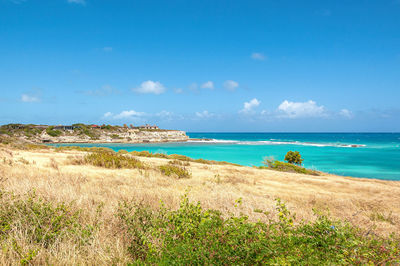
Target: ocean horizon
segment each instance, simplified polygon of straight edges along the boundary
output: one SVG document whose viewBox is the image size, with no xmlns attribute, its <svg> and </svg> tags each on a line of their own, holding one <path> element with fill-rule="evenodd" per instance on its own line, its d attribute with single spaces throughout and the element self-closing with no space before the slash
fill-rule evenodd
<svg viewBox="0 0 400 266">
<path fill-rule="evenodd" d="M 134 151 L 147 151 L 155 153 L 176 154 L 182 154 L 196 159 L 201 158 L 210 160 L 225 161 L 247 166 L 260 166 L 265 157 L 283 160 L 286 153 L 291 150 L 300 152 L 304 159 L 304 167 L 337 175 L 388 180 L 400 180 L 400 133 L 321 133 L 245 132 L 187 132 L 191 140 L 184 142 L 134 144 L 98 143 L 62 144 L 51 144 L 57 146 L 107 147 L 117 151 L 121 150 Z"/>
</svg>

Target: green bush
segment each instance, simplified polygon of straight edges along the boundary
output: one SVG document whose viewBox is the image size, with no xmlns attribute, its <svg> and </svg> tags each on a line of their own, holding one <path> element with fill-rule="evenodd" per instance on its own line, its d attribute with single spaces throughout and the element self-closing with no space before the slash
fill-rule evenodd
<svg viewBox="0 0 400 266">
<path fill-rule="evenodd" d="M 186 168 L 171 164 L 166 164 L 168 165 L 163 165 L 158 167 L 161 172 L 165 175 L 168 176 L 174 176 L 178 178 L 179 179 L 186 178 L 190 178 L 191 176 L 191 175 Z"/>
<path fill-rule="evenodd" d="M 70 146 L 59 146 L 54 149 L 57 151 L 67 151 L 74 150 L 87 152 L 110 153 L 115 153 L 111 148 L 101 147 L 88 147 Z M 49 146 L 44 146 L 47 147 L 51 147 Z"/>
<path fill-rule="evenodd" d="M 22 195 L 15 195 L 8 193 L 0 193 L 0 242 L 10 237 L 19 237 L 23 236 L 27 241 L 47 248 L 60 240 L 75 239 L 78 244 L 84 244 L 91 240 L 93 230 L 93 226 L 86 226 L 82 224 L 82 219 L 80 211 L 74 211 L 71 205 L 63 203 L 54 204 L 39 197 L 33 192 Z"/>
<path fill-rule="evenodd" d="M 113 139 L 123 139 L 117 134 L 112 134 L 111 137 Z"/>
<path fill-rule="evenodd" d="M 62 132 L 58 130 L 54 130 L 54 127 L 49 127 L 46 129 L 46 133 L 51 136 L 53 137 L 57 137 L 63 134 L 62 133 Z"/>
<path fill-rule="evenodd" d="M 190 166 L 190 163 L 187 161 L 174 160 L 167 162 L 172 165 L 183 166 Z"/>
<path fill-rule="evenodd" d="M 304 159 L 302 159 L 300 153 L 297 151 L 289 151 L 285 156 L 284 160 L 291 164 L 301 165 L 299 166 L 301 166 Z"/>
<path fill-rule="evenodd" d="M 264 162 L 262 163 L 266 166 L 261 166 L 258 168 L 263 169 L 270 169 L 285 172 L 298 173 L 312 175 L 319 175 L 321 174 L 317 171 L 309 169 L 307 169 L 303 167 L 288 163 L 279 161 L 272 158 L 265 158 Z"/>
<path fill-rule="evenodd" d="M 118 215 L 127 237 L 126 241 L 130 242 L 128 251 L 135 263 L 171 265 L 302 265 L 389 264 L 395 264 L 400 262 L 400 241 L 393 237 L 385 240 L 378 237 L 366 236 L 359 230 L 347 224 L 335 221 L 325 216 L 321 215 L 313 222 L 297 224 L 293 223 L 294 218 L 283 203 L 278 200 L 276 209 L 278 213 L 276 219 L 270 219 L 268 223 L 260 222 L 250 222 L 247 216 L 243 215 L 236 216 L 232 215 L 224 216 L 219 211 L 203 209 L 199 203 L 195 204 L 188 201 L 188 197 L 184 197 L 178 210 L 171 210 L 161 206 L 159 210 L 155 211 L 148 207 L 130 202 L 123 202 L 119 207 Z"/>
<path fill-rule="evenodd" d="M 123 168 L 134 169 L 134 168 L 141 169 L 145 169 L 147 168 L 144 163 L 137 159 L 133 158 L 133 157 L 115 153 L 103 152 L 96 152 L 88 154 L 81 159 L 74 159 L 72 162 L 75 164 L 88 164 L 100 167 L 115 169 L 119 169 Z"/>
<path fill-rule="evenodd" d="M 169 155 L 162 153 L 153 153 L 146 151 L 133 151 L 129 153 L 136 156 L 147 157 L 165 158 L 168 159 L 177 160 L 185 162 L 193 162 L 205 164 L 231 165 L 240 166 L 242 166 L 237 164 L 222 161 L 218 161 L 201 159 L 193 159 L 187 156 L 178 154 L 173 154 Z"/>
</svg>

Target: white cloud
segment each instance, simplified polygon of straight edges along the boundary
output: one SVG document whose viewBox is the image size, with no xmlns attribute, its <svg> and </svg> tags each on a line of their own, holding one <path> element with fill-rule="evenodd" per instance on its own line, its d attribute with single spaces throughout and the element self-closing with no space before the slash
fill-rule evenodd
<svg viewBox="0 0 400 266">
<path fill-rule="evenodd" d="M 103 116 L 103 118 L 121 119 L 127 119 L 138 118 L 142 117 L 146 115 L 146 113 L 142 112 L 138 112 L 134 110 L 128 110 L 126 111 L 122 111 L 121 113 L 117 114 L 114 115 L 114 114 L 110 112 L 106 112 Z"/>
<path fill-rule="evenodd" d="M 318 106 L 315 101 L 310 100 L 306 102 L 292 102 L 285 100 L 280 104 L 278 108 L 278 112 L 280 113 L 279 117 L 293 118 L 316 117 L 322 117 L 326 116 L 326 114 L 324 106 Z"/>
<path fill-rule="evenodd" d="M 104 118 L 108 118 L 112 116 L 113 114 L 110 112 L 106 112 L 103 116 Z"/>
<path fill-rule="evenodd" d="M 339 113 L 340 115 L 349 119 L 353 118 L 353 116 L 354 116 L 352 112 L 347 109 L 342 109 Z"/>
<path fill-rule="evenodd" d="M 145 115 L 145 113 L 143 112 L 137 112 L 133 110 L 128 110 L 130 111 L 122 111 L 121 113 L 114 116 L 114 119 L 122 119 L 126 118 L 141 117 Z"/>
<path fill-rule="evenodd" d="M 260 114 L 264 116 L 267 115 L 271 115 L 271 112 L 267 110 L 262 110 Z"/>
<path fill-rule="evenodd" d="M 232 80 L 228 80 L 224 82 L 224 87 L 228 90 L 233 91 L 237 88 L 238 88 L 239 85 L 238 82 Z"/>
<path fill-rule="evenodd" d="M 183 93 L 183 89 L 179 88 L 175 88 L 174 91 L 176 94 L 180 94 Z"/>
<path fill-rule="evenodd" d="M 253 112 L 253 109 L 259 106 L 261 102 L 255 98 L 254 98 L 248 102 L 245 102 L 244 105 L 243 109 L 239 111 L 241 113 L 248 114 Z"/>
<path fill-rule="evenodd" d="M 112 52 L 113 50 L 113 48 L 111 47 L 103 47 L 103 51 L 106 52 Z"/>
<path fill-rule="evenodd" d="M 149 93 L 158 95 L 163 93 L 167 90 L 166 89 L 160 82 L 156 81 L 156 82 L 149 80 L 148 81 L 142 82 L 140 86 L 137 88 L 131 89 L 134 91 L 138 93 L 148 94 Z"/>
<path fill-rule="evenodd" d="M 84 0 L 67 0 L 68 3 L 70 3 L 84 5 L 86 4 L 86 1 Z"/>
<path fill-rule="evenodd" d="M 265 58 L 264 54 L 260 53 L 252 53 L 251 56 L 252 59 L 260 61 L 264 61 L 265 59 Z"/>
<path fill-rule="evenodd" d="M 212 81 L 208 81 L 204 83 L 201 85 L 201 88 L 206 89 L 214 89 L 214 83 Z"/>
<path fill-rule="evenodd" d="M 206 110 L 205 110 L 201 112 L 197 112 L 195 113 L 196 117 L 201 118 L 209 118 L 215 115 L 211 113 L 210 113 Z"/>
<path fill-rule="evenodd" d="M 40 100 L 38 96 L 30 95 L 26 94 L 22 94 L 21 97 L 21 101 L 24 102 L 39 102 Z"/>
</svg>

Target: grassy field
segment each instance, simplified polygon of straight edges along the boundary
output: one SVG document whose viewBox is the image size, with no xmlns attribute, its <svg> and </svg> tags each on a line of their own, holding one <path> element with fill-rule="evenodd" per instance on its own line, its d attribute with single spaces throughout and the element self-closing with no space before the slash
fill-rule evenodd
<svg viewBox="0 0 400 266">
<path fill-rule="evenodd" d="M 0 145 L 0 242 L 2 249 L 0 256 L 0 264 L 50 264 L 65 265 L 88 264 L 124 264 L 137 262 L 160 263 L 256 264 L 261 263 L 284 264 L 354 264 L 361 263 L 388 264 L 399 262 L 399 242 L 391 233 L 400 231 L 400 182 L 342 177 L 321 173 L 317 176 L 216 163 L 207 161 L 179 160 L 179 156 L 161 158 L 141 154 L 115 153 L 106 150 L 40 149 L 24 149 L 20 146 Z"/>
</svg>

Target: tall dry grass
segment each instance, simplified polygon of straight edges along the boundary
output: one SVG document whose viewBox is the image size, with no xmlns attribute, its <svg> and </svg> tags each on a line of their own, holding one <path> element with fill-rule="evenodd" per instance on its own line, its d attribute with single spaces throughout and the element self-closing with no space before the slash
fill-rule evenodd
<svg viewBox="0 0 400 266">
<path fill-rule="evenodd" d="M 30 151 L 0 147 L 0 191 L 20 195 L 27 195 L 33 191 L 44 200 L 53 204 L 72 203 L 70 207 L 72 211 L 84 210 L 78 220 L 83 224 L 99 224 L 94 232 L 89 246 L 79 246 L 76 242 L 64 240 L 48 248 L 30 242 L 22 229 L 12 232 L 13 239 L 8 239 L 0 257 L 0 264 L 4 265 L 18 263 L 33 250 L 37 252 L 31 262 L 37 264 L 61 264 L 65 265 L 88 264 L 126 264 L 130 259 L 115 214 L 118 203 L 124 200 L 134 200 L 158 208 L 161 200 L 169 207 L 177 208 L 180 196 L 187 190 L 191 200 L 200 201 L 203 207 L 217 209 L 227 213 L 245 213 L 253 220 L 269 218 L 254 210 L 265 210 L 274 213 L 275 199 L 279 197 L 286 202 L 289 208 L 297 214 L 298 221 L 315 219 L 313 208 L 323 212 L 329 212 L 331 216 L 345 220 L 364 229 L 371 234 L 387 235 L 392 232 L 400 232 L 400 183 L 396 182 L 340 177 L 331 175 L 313 176 L 280 172 L 228 165 L 203 164 L 192 162 L 187 167 L 191 173 L 191 177 L 183 179 L 171 178 L 160 172 L 157 168 L 168 163 L 169 159 L 159 158 L 136 157 L 144 164 L 152 166 L 148 169 L 109 169 L 88 165 L 74 165 L 69 162 L 71 157 L 84 157 L 87 153 L 73 150 L 69 151 L 40 150 Z M 241 208 L 234 208 L 235 200 L 242 198 Z"/>
</svg>

